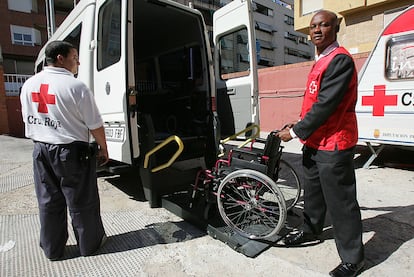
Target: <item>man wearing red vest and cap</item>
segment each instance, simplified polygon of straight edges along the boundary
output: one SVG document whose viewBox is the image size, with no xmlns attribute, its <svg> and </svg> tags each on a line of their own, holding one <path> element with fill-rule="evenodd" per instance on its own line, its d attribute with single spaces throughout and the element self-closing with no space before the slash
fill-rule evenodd
<svg viewBox="0 0 414 277">
<path fill-rule="evenodd" d="M 355 110 L 357 98 L 357 73 L 352 56 L 344 48 L 339 46 L 337 42 L 337 33 L 339 29 L 338 17 L 332 12 L 323 10 L 316 13 L 313 17 L 310 24 L 310 37 L 316 48 L 316 61 L 309 74 L 299 122 L 289 123 L 288 127 L 279 132 L 279 137 L 285 142 L 297 137 L 304 143 L 303 151 L 304 187 L 304 221 L 302 227 L 294 230 L 287 235 L 284 242 L 287 246 L 303 244 L 307 242 L 318 240 L 324 226 L 326 213 L 328 212 L 332 222 L 335 240 L 341 263 L 328 274 L 332 276 L 355 276 L 362 271 L 364 264 L 364 249 L 362 241 L 362 226 L 360 209 L 356 196 L 356 182 L 353 159 L 355 146 L 358 140 L 357 125 Z"/>
</svg>

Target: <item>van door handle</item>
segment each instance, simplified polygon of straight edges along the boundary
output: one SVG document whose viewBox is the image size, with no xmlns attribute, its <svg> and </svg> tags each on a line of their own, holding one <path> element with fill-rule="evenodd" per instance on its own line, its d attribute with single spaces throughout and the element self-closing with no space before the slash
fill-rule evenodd
<svg viewBox="0 0 414 277">
<path fill-rule="evenodd" d="M 228 88 L 227 90 L 227 94 L 230 95 L 235 95 L 236 93 L 236 89 L 234 88 Z"/>
</svg>

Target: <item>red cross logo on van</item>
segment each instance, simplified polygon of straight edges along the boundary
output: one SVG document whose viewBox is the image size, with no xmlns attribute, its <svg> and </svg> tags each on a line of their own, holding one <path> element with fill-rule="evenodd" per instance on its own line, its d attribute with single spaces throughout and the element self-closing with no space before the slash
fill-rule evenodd
<svg viewBox="0 0 414 277">
<path fill-rule="evenodd" d="M 372 115 L 375 116 L 384 116 L 385 105 L 386 106 L 397 106 L 397 99 L 398 101 L 397 95 L 386 95 L 386 86 L 384 85 L 375 85 L 374 88 L 374 95 L 372 96 L 362 96 L 362 106 L 373 106 L 373 111 Z"/>
<path fill-rule="evenodd" d="M 38 110 L 39 113 L 48 113 L 48 109 L 47 104 L 56 104 L 56 102 L 55 95 L 49 94 L 48 93 L 48 84 L 41 84 L 40 88 L 40 92 L 32 92 L 32 102 L 36 102 L 39 103 Z"/>
</svg>

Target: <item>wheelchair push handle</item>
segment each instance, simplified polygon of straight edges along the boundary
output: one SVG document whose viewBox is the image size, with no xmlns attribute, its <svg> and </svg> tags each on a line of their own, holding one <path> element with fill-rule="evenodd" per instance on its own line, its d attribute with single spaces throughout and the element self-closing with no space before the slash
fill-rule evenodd
<svg viewBox="0 0 414 277">
<path fill-rule="evenodd" d="M 285 128 L 286 128 L 286 124 L 281 130 L 276 129 L 276 130 L 271 131 L 268 136 L 268 138 L 263 138 L 259 137 L 255 138 L 252 142 L 253 143 L 257 142 L 258 143 L 266 144 L 267 140 L 268 140 L 269 136 L 277 136 L 278 133 Z"/>
</svg>

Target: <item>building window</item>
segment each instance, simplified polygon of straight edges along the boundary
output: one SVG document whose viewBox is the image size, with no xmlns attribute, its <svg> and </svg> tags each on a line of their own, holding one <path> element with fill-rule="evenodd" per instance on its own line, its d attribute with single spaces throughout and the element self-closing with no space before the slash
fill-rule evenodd
<svg viewBox="0 0 414 277">
<path fill-rule="evenodd" d="M 24 27 L 22 26 L 10 25 L 11 36 L 12 44 L 19 45 L 29 46 L 40 45 L 41 43 L 41 36 L 40 31 L 33 28 Z"/>
<path fill-rule="evenodd" d="M 283 1 L 277 0 L 272 0 L 273 2 L 288 9 L 292 10 L 292 5 L 289 4 Z"/>
<path fill-rule="evenodd" d="M 323 0 L 301 0 L 300 5 L 301 5 L 302 15 L 310 14 L 310 13 L 323 9 Z"/>
<path fill-rule="evenodd" d="M 299 43 L 303 44 L 308 45 L 308 39 L 305 37 L 300 36 L 298 37 Z"/>
<path fill-rule="evenodd" d="M 299 43 L 298 42 L 299 37 L 296 35 L 289 32 L 285 32 L 285 33 L 284 37 L 289 40 L 294 41 L 295 43 Z"/>
<path fill-rule="evenodd" d="M 273 33 L 274 29 L 271 25 L 260 22 L 257 22 L 256 20 L 255 25 L 255 29 L 256 29 L 269 33 Z"/>
<path fill-rule="evenodd" d="M 309 60 L 310 60 L 311 56 L 310 53 L 287 47 L 285 47 L 285 54 L 288 55 L 294 56 L 302 58 Z"/>
<path fill-rule="evenodd" d="M 8 0 L 8 9 L 10 10 L 28 13 L 35 12 L 37 12 L 37 0 L 18 0 L 20 1 L 12 0 Z"/>
<path fill-rule="evenodd" d="M 32 42 L 32 38 L 31 34 L 25 34 L 13 33 L 13 43 L 17 45 L 25 45 L 32 46 L 35 44 Z"/>
<path fill-rule="evenodd" d="M 273 61 L 265 58 L 261 58 L 258 62 L 258 65 L 265 66 L 269 67 L 274 65 Z"/>
<path fill-rule="evenodd" d="M 272 42 L 259 39 L 258 40 L 260 47 L 265 49 L 272 50 L 275 48 Z"/>
<path fill-rule="evenodd" d="M 255 11 L 256 12 L 267 16 L 271 16 L 272 18 L 273 14 L 273 10 L 263 5 L 253 2 L 253 8 Z"/>
<path fill-rule="evenodd" d="M 284 22 L 288 25 L 292 25 L 293 27 L 294 23 L 294 18 L 290 16 L 286 15 L 285 16 Z"/>
</svg>

